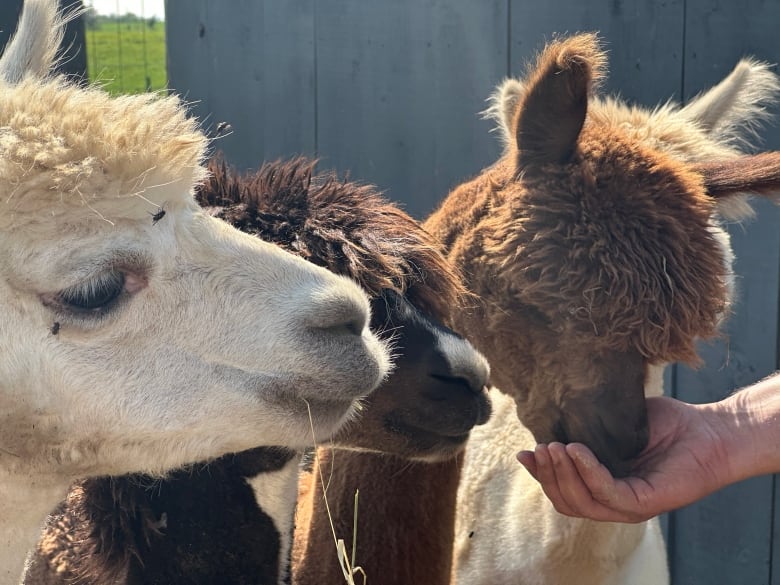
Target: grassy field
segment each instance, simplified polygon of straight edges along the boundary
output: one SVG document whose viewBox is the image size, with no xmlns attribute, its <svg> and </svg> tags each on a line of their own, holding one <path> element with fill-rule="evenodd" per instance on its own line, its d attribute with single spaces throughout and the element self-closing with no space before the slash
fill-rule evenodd
<svg viewBox="0 0 780 585">
<path fill-rule="evenodd" d="M 125 17 L 118 19 L 101 17 L 88 24 L 86 29 L 88 70 L 89 80 L 101 82 L 112 94 L 125 93 L 135 93 L 166 88 L 167 82 L 165 47 L 165 27 L 163 22 L 155 22 L 150 26 L 149 21 Z"/>
</svg>

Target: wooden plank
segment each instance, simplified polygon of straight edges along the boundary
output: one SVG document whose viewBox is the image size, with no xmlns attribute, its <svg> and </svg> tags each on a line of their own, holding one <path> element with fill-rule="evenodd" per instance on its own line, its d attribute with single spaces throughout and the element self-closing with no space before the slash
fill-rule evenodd
<svg viewBox="0 0 780 585">
<path fill-rule="evenodd" d="M 208 12 L 209 0 L 166 0 L 165 4 L 166 46 L 169 87 L 191 104 L 191 109 L 201 120 L 205 120 L 209 114 L 210 96 L 213 85 L 211 81 L 214 68 L 212 50 L 212 35 L 208 33 L 204 20 L 208 21 Z"/>
<path fill-rule="evenodd" d="M 70 21 L 66 27 L 63 43 L 65 50 L 59 70 L 85 79 L 87 70 L 86 53 L 85 24 L 82 16 Z M 0 5 L 0 48 L 5 47 L 16 27 L 24 0 L 4 0 Z M 82 6 L 82 0 L 60 0 L 60 4 L 64 9 Z"/>
<path fill-rule="evenodd" d="M 424 217 L 452 187 L 494 161 L 501 151 L 494 136 L 489 134 L 490 123 L 477 118 L 494 86 L 507 74 L 507 1 L 491 0 L 477 3 L 466 0 L 442 2 L 435 0 L 346 0 L 317 6 L 317 78 L 318 152 L 328 166 L 350 170 L 354 177 L 376 183 L 415 216 Z"/>
<path fill-rule="evenodd" d="M 683 367 L 678 371 L 678 397 L 693 402 L 706 402 L 720 399 L 735 389 L 751 383 L 778 368 L 778 299 L 780 255 L 780 209 L 765 203 L 756 206 L 759 218 L 742 226 L 733 226 L 729 229 L 737 257 L 736 272 L 739 277 L 738 300 L 727 328 L 728 340 L 707 345 L 702 352 L 708 365 L 695 373 Z M 761 477 L 733 486 L 674 514 L 675 549 L 672 561 L 674 583 L 702 583 L 706 582 L 768 584 L 770 579 L 772 525 L 773 477 Z M 780 19 L 780 5 L 759 0 L 727 4 L 716 0 L 688 0 L 687 7 L 684 93 L 688 97 L 726 76 L 740 56 L 748 54 L 773 62 L 780 61 L 775 23 Z M 767 147 L 780 148 L 780 130 L 774 128 L 762 134 L 768 137 Z"/>
<path fill-rule="evenodd" d="M 166 0 L 169 86 L 194 104 L 194 112 L 210 128 L 223 121 L 231 124 L 232 133 L 216 141 L 215 148 L 224 151 L 229 161 L 240 168 L 255 168 L 261 161 L 303 153 L 313 155 L 315 130 L 314 92 L 314 21 L 313 0 L 297 0 L 293 2 L 257 2 L 253 0 L 235 0 L 228 11 L 220 4 L 205 0 Z"/>
<path fill-rule="evenodd" d="M 780 585 L 780 474 L 774 475 L 774 511 L 772 539 L 771 569 L 770 567 L 771 578 L 770 585 Z M 778 363 L 778 369 L 780 369 L 780 363 Z"/>
<path fill-rule="evenodd" d="M 651 2 L 644 0 L 616 0 L 609 2 L 583 2 L 579 0 L 549 0 L 545 2 L 530 2 L 519 0 L 510 0 L 511 22 L 511 74 L 517 76 L 525 72 L 525 64 L 554 36 L 593 31 L 598 31 L 609 51 L 609 77 L 604 87 L 607 92 L 618 92 L 627 99 L 652 105 L 681 94 L 684 0 L 670 0 L 663 2 Z"/>
<path fill-rule="evenodd" d="M 23 3 L 23 0 L 6 0 L 0 4 L 0 47 L 5 47 L 16 27 Z"/>
<path fill-rule="evenodd" d="M 280 2 L 264 1 L 265 17 L 263 66 L 265 71 L 263 129 L 265 136 L 264 155 L 267 160 L 298 154 L 314 155 L 316 150 L 316 113 L 315 30 L 315 0 L 297 0 Z"/>
</svg>

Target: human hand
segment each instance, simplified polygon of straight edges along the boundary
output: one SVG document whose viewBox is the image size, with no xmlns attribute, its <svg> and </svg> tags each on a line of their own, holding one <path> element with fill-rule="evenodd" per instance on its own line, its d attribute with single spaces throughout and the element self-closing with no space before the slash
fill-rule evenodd
<svg viewBox="0 0 780 585">
<path fill-rule="evenodd" d="M 583 517 L 601 521 L 640 522 L 662 513 L 691 503 L 726 485 L 731 474 L 727 455 L 729 431 L 712 405 L 693 405 L 669 398 L 662 397 L 647 399 L 650 435 L 648 445 L 636 460 L 629 477 L 615 479 L 585 445 L 553 443 L 546 445 L 538 445 L 535 451 L 522 451 L 517 458 L 538 481 L 558 512 L 570 516 Z"/>
</svg>

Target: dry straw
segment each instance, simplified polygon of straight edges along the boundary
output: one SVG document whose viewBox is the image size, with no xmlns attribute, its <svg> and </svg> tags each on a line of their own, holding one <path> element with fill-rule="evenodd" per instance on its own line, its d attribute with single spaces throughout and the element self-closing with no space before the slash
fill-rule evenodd
<svg viewBox="0 0 780 585">
<path fill-rule="evenodd" d="M 315 434 L 309 402 L 303 399 L 306 404 L 307 408 L 314 447 L 318 473 L 323 492 L 323 497 L 328 518 L 336 550 L 337 557 L 346 585 L 357 585 L 355 579 L 357 574 L 362 577 L 362 585 L 366 585 L 367 581 L 367 575 L 362 567 L 356 565 L 357 522 L 358 514 L 358 509 L 359 489 L 355 493 L 353 515 L 353 528 L 352 551 L 351 557 L 347 555 L 346 546 L 344 540 L 337 537 L 327 497 L 327 487 L 322 474 L 322 469 L 319 464 L 318 445 L 315 438 Z"/>
</svg>

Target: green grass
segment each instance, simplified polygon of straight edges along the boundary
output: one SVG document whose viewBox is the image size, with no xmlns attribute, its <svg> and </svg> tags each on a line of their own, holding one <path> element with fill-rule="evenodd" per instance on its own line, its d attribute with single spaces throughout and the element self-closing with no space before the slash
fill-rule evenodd
<svg viewBox="0 0 780 585">
<path fill-rule="evenodd" d="M 167 78 L 165 48 L 165 26 L 163 22 L 156 22 L 150 27 L 146 20 L 128 18 L 116 19 L 100 17 L 87 25 L 86 33 L 87 47 L 88 74 L 90 81 L 101 83 L 111 94 L 134 93 L 164 89 L 167 85 Z"/>
</svg>

